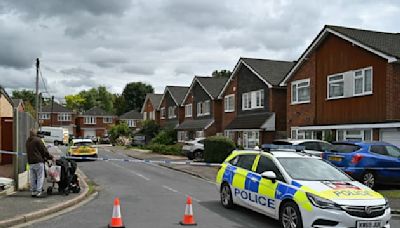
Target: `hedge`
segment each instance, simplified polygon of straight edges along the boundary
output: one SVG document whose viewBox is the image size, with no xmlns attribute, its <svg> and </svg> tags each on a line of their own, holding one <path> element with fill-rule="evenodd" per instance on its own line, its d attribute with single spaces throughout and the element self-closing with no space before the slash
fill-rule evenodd
<svg viewBox="0 0 400 228">
<path fill-rule="evenodd" d="M 154 152 L 166 155 L 183 155 L 182 150 L 182 145 L 178 144 L 174 145 L 153 144 L 150 144 L 144 147 L 144 148 L 152 151 L 153 152 Z"/>
<path fill-rule="evenodd" d="M 233 141 L 230 139 L 223 136 L 211 136 L 213 137 L 206 138 L 204 144 L 204 159 L 206 162 L 215 163 L 222 163 L 231 152 L 235 149 L 235 145 Z"/>
</svg>

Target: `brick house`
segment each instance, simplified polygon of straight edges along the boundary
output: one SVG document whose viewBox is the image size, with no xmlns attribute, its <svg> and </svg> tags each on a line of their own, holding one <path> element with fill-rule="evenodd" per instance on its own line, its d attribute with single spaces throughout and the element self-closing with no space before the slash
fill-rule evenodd
<svg viewBox="0 0 400 228">
<path fill-rule="evenodd" d="M 400 146 L 400 34 L 371 31 L 337 26 L 325 26 L 314 40 L 301 56 L 282 82 L 282 86 L 288 85 L 287 96 L 287 128 L 291 133 L 291 138 L 304 139 L 359 140 L 380 140 L 390 142 Z"/>
<path fill-rule="evenodd" d="M 212 136 L 222 132 L 221 124 L 222 120 L 222 100 L 217 98 L 219 94 L 226 82 L 228 78 L 203 77 L 195 76 L 182 102 L 183 116 L 183 121 L 176 129 L 178 132 L 178 141 L 183 141 L 196 138 Z"/>
<path fill-rule="evenodd" d="M 139 130 L 141 126 L 142 118 L 142 114 L 135 110 L 128 111 L 130 112 L 125 113 L 119 117 L 119 121 L 122 122 L 126 122 L 130 129 L 135 132 Z"/>
<path fill-rule="evenodd" d="M 41 112 L 39 112 L 39 119 L 42 127 L 43 126 L 61 127 L 68 130 L 69 134 L 73 134 L 74 133 L 75 123 L 76 114 L 71 110 L 60 104 L 56 102 L 53 102 L 53 105 L 50 104 L 43 107 Z"/>
<path fill-rule="evenodd" d="M 0 150 L 13 151 L 13 103 L 12 99 L 8 96 L 7 92 L 0 86 Z M 0 156 L 0 164 L 2 165 L 7 164 L 11 164 L 12 162 L 12 155 L 2 154 Z"/>
<path fill-rule="evenodd" d="M 160 126 L 163 128 L 174 128 L 178 126 L 183 121 L 184 117 L 184 110 L 181 106 L 183 100 L 187 92 L 189 87 L 177 86 L 166 86 L 164 93 L 159 106 L 160 114 Z"/>
<path fill-rule="evenodd" d="M 273 139 L 286 137 L 286 87 L 278 85 L 282 80 L 294 64 L 294 62 L 270 60 L 264 59 L 240 58 L 234 69 L 232 74 L 217 98 L 222 99 L 222 129 L 224 129 L 224 134 L 238 144 L 246 148 L 253 148 L 257 145 L 271 142 Z"/>
<path fill-rule="evenodd" d="M 114 114 L 109 113 L 98 107 L 94 107 L 80 115 L 76 119 L 76 136 L 79 137 L 101 137 L 108 134 L 108 130 L 116 123 L 117 118 Z"/>
<path fill-rule="evenodd" d="M 146 94 L 146 97 L 142 107 L 141 112 L 143 116 L 142 117 L 143 120 L 155 120 L 159 125 L 160 123 L 160 115 L 159 108 L 163 94 L 152 94 L 148 93 L 150 94 Z"/>
</svg>

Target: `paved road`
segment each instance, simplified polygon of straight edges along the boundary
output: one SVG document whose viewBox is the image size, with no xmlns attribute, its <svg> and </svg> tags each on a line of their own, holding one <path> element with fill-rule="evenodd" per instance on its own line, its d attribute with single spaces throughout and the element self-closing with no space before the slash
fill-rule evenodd
<svg viewBox="0 0 400 228">
<path fill-rule="evenodd" d="M 30 227 L 106 227 L 111 217 L 114 197 L 120 197 L 122 215 L 126 227 L 157 228 L 179 227 L 178 222 L 182 219 L 187 195 L 191 195 L 193 199 L 194 214 L 199 227 L 234 228 L 279 227 L 277 222 L 262 215 L 243 208 L 238 208 L 234 210 L 228 210 L 221 207 L 215 185 L 195 177 L 155 165 L 123 163 L 112 161 L 105 162 L 97 161 L 87 162 L 79 162 L 79 166 L 89 178 L 95 181 L 101 188 L 98 198 L 71 212 L 44 222 L 35 224 Z M 121 158 L 125 155 L 112 153 L 104 149 L 100 149 L 100 156 Z M 400 220 L 393 221 L 393 227 L 400 227 Z"/>
</svg>

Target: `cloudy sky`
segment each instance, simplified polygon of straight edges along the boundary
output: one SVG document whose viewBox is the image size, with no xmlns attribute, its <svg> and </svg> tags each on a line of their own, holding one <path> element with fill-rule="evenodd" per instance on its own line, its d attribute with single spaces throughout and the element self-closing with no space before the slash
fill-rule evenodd
<svg viewBox="0 0 400 228">
<path fill-rule="evenodd" d="M 400 12 L 400 3 L 395 0 L 370 1 L 366 0 L 343 1 L 247 0 L 113 0 L 0 0 L 0 84 L 9 91 L 24 88 L 33 89 L 35 77 L 35 58 L 41 58 L 41 71 L 49 93 L 59 99 L 66 95 L 95 86 L 104 85 L 115 93 L 120 93 L 127 82 L 142 81 L 152 84 L 157 92 L 162 92 L 165 85 L 189 85 L 194 75 L 210 75 L 213 70 L 227 69 L 232 70 L 239 57 L 248 57 L 284 60 L 296 60 L 325 24 L 330 24 L 392 32 L 400 32 L 399 18 Z"/>
</svg>

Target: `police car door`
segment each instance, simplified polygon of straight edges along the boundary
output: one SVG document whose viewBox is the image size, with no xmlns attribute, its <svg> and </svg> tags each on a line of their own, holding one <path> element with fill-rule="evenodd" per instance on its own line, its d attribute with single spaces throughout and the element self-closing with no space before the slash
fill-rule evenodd
<svg viewBox="0 0 400 228">
<path fill-rule="evenodd" d="M 232 191 L 235 202 L 244 206 L 252 208 L 252 203 L 249 197 L 250 197 L 249 193 L 251 192 L 251 185 L 250 180 L 248 176 L 254 166 L 254 162 L 257 155 L 255 154 L 244 154 L 238 156 L 236 164 L 234 164 L 236 168 L 232 183 L 232 187 L 233 187 Z"/>
<path fill-rule="evenodd" d="M 277 217 L 277 210 L 278 206 L 275 197 L 275 192 L 279 181 L 284 181 L 283 175 L 281 173 L 278 168 L 272 160 L 272 159 L 264 155 L 260 155 L 256 169 L 256 172 L 260 177 L 258 185 L 258 202 L 257 207 L 273 217 Z M 261 178 L 262 173 L 267 171 L 272 171 L 277 175 L 277 180 L 273 181 L 265 178 Z"/>
</svg>

